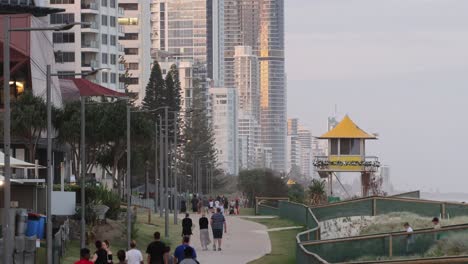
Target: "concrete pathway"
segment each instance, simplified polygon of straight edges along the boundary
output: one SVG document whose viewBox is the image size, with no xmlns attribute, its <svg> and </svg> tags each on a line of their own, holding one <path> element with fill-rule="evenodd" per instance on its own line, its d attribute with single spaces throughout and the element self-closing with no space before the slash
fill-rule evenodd
<svg viewBox="0 0 468 264">
<path fill-rule="evenodd" d="M 243 219 L 237 216 L 226 216 L 228 232 L 223 234 L 222 251 L 212 251 L 212 244 L 209 245 L 209 251 L 202 251 L 199 236 L 199 231 L 198 222 L 200 215 L 190 214 L 195 226 L 193 230 L 194 235 L 192 237 L 191 245 L 195 247 L 196 252 L 198 256 L 198 261 L 203 264 L 240 264 L 247 263 L 253 260 L 260 258 L 266 254 L 271 253 L 271 244 L 268 232 L 266 232 L 267 228 L 263 225 Z M 212 233 L 210 228 L 210 239 L 213 243 Z"/>
</svg>

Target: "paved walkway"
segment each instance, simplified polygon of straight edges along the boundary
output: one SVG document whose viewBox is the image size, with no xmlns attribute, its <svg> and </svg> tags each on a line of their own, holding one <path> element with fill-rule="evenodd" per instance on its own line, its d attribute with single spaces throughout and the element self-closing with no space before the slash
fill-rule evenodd
<svg viewBox="0 0 468 264">
<path fill-rule="evenodd" d="M 193 231 L 194 235 L 192 237 L 191 245 L 194 246 L 198 256 L 198 260 L 203 264 L 242 264 L 259 258 L 271 252 L 271 245 L 268 233 L 266 227 L 260 224 L 240 218 L 236 216 L 226 216 L 228 232 L 223 234 L 222 252 L 212 250 L 212 244 L 209 245 L 209 251 L 202 251 L 199 237 L 198 220 L 201 215 L 190 214 L 195 226 Z M 213 244 L 212 234 L 210 226 L 210 238 Z"/>
</svg>

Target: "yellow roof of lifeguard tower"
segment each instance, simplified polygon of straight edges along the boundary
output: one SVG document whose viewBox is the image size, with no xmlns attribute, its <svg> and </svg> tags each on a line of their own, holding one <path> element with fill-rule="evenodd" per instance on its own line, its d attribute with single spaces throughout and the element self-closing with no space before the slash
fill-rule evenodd
<svg viewBox="0 0 468 264">
<path fill-rule="evenodd" d="M 319 137 L 319 139 L 345 138 L 364 139 L 377 139 L 377 137 L 371 134 L 369 134 L 361 129 L 350 119 L 348 115 L 346 115 L 343 119 L 335 128 L 331 130 Z"/>
</svg>

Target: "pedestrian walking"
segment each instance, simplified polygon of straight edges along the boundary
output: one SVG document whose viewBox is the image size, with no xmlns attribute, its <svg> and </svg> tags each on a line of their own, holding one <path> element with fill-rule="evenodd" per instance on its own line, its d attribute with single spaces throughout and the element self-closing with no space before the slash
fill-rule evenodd
<svg viewBox="0 0 468 264">
<path fill-rule="evenodd" d="M 213 235 L 214 242 L 213 243 L 213 250 L 216 251 L 216 242 L 218 242 L 218 251 L 221 251 L 222 240 L 223 232 L 223 228 L 225 234 L 227 231 L 227 226 L 226 221 L 224 216 L 221 212 L 221 208 L 217 208 L 217 212 L 211 216 L 211 223 Z"/>
<path fill-rule="evenodd" d="M 235 211 L 236 215 L 240 215 L 240 201 L 238 197 L 237 197 L 235 201 Z"/>
<path fill-rule="evenodd" d="M 414 240 L 413 229 L 407 221 L 404 225 L 405 230 L 407 234 L 406 239 L 406 252 L 407 254 L 411 253 L 412 247 L 413 243 L 414 245 Z"/>
<path fill-rule="evenodd" d="M 226 197 L 224 200 L 224 205 L 223 203 L 224 209 L 224 211 L 228 211 L 229 205 L 229 201 Z"/>
<path fill-rule="evenodd" d="M 194 193 L 194 195 L 191 201 L 192 209 L 193 213 L 199 212 L 198 211 L 198 204 L 199 202 L 196 195 Z"/>
<path fill-rule="evenodd" d="M 186 213 L 185 217 L 182 221 L 182 236 L 191 236 L 192 234 L 192 229 L 193 223 L 191 218 L 190 218 L 188 213 Z"/>
<path fill-rule="evenodd" d="M 123 250 L 119 250 L 117 253 L 118 264 L 125 264 L 130 263 L 126 261 L 126 252 Z M 137 263 L 140 264 L 140 262 Z M 141 263 L 143 263 L 142 261 Z"/>
<path fill-rule="evenodd" d="M 143 264 L 143 256 L 141 252 L 141 251 L 136 248 L 137 245 L 135 240 L 132 240 L 130 244 L 130 250 L 128 250 L 126 254 L 126 258 L 127 264 Z"/>
<path fill-rule="evenodd" d="M 193 258 L 196 259 L 197 257 L 195 249 L 192 249 L 194 248 L 190 246 L 190 237 L 186 236 L 184 238 L 183 236 L 182 244 L 177 247 L 174 253 L 174 264 L 180 263 L 184 260 L 185 256 L 185 252 L 186 248 L 191 248 L 193 251 Z"/>
<path fill-rule="evenodd" d="M 103 249 L 103 242 L 99 240 L 98 240 L 95 242 L 96 250 L 91 261 L 95 264 L 107 264 L 108 259 L 107 258 L 107 251 L 104 247 Z"/>
<path fill-rule="evenodd" d="M 212 197 L 210 197 L 209 202 L 209 212 L 212 213 L 213 211 L 214 205 L 214 201 Z"/>
<path fill-rule="evenodd" d="M 154 236 L 154 241 L 149 244 L 146 251 L 147 255 L 147 263 L 150 264 L 167 264 L 167 263 L 164 259 L 164 255 L 166 246 L 165 245 L 160 239 L 161 239 L 160 234 L 159 232 L 155 232 L 153 236 Z"/>
<path fill-rule="evenodd" d="M 188 247 L 184 249 L 184 260 L 181 261 L 180 264 L 199 264 L 199 262 L 195 259 L 194 258 L 194 253 L 192 248 Z"/>
<path fill-rule="evenodd" d="M 107 263 L 109 264 L 113 264 L 113 254 L 110 247 L 110 242 L 108 240 L 104 240 L 103 243 L 103 247 L 107 252 Z"/>
<path fill-rule="evenodd" d="M 203 213 L 201 218 L 199 220 L 200 236 L 200 240 L 202 248 L 202 250 L 208 250 L 208 245 L 211 243 L 209 235 L 209 231 L 208 229 L 209 223 L 208 218 L 207 218 L 205 213 Z"/>
<path fill-rule="evenodd" d="M 73 264 L 93 264 L 92 260 L 91 262 L 90 259 L 90 250 L 87 248 L 82 248 L 80 251 L 80 260 L 77 261 Z"/>
</svg>

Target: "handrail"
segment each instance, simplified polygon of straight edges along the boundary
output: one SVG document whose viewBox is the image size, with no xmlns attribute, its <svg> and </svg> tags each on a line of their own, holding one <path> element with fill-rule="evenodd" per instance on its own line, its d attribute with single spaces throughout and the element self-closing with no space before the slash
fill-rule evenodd
<svg viewBox="0 0 468 264">
<path fill-rule="evenodd" d="M 468 206 L 468 204 L 464 203 L 456 202 L 451 202 L 439 201 L 423 199 L 415 198 L 403 197 L 399 197 L 377 196 L 370 196 L 368 197 L 360 198 L 349 200 L 331 203 L 329 204 L 319 205 L 311 207 L 313 209 L 317 208 L 332 207 L 345 204 L 349 204 L 361 201 L 374 200 L 372 199 L 381 200 L 397 201 L 408 202 L 412 202 L 430 204 L 436 204 L 459 205 Z"/>
<path fill-rule="evenodd" d="M 430 264 L 437 263 L 446 263 L 450 264 L 455 263 L 466 263 L 468 262 L 468 258 L 467 254 L 462 256 L 446 256 L 442 257 L 420 258 L 403 259 L 395 260 L 379 260 L 363 261 L 353 262 L 355 261 L 338 263 L 339 264 L 345 263 L 348 264 L 374 264 L 378 263 L 378 264 L 382 263 L 405 264 L 412 264 L 410 263 L 419 264 L 423 264 L 428 263 L 426 264 L 432 263 Z"/>
</svg>

